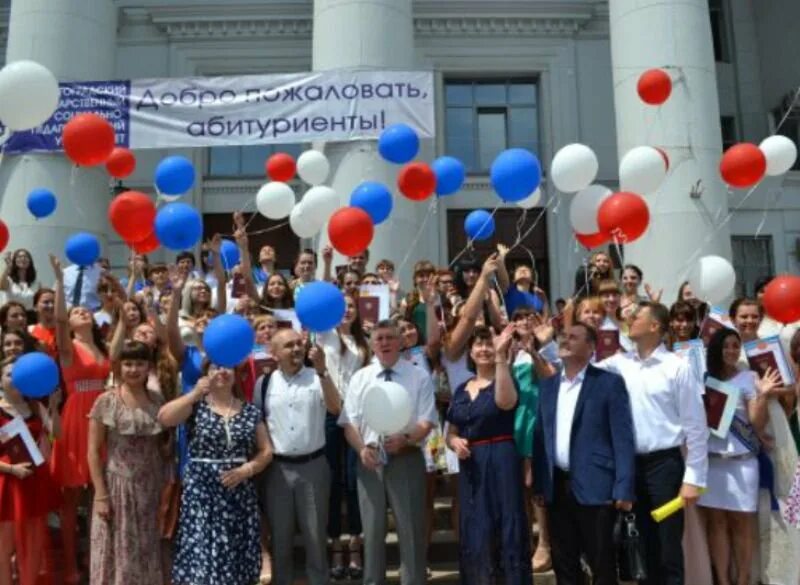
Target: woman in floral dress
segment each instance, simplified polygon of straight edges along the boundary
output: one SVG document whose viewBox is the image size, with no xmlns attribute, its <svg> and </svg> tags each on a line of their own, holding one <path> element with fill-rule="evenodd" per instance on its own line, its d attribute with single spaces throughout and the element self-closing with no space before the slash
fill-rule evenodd
<svg viewBox="0 0 800 585">
<path fill-rule="evenodd" d="M 251 478 L 266 467 L 271 458 L 272 450 L 265 425 L 257 408 L 243 400 L 240 390 L 234 390 L 235 377 L 232 369 L 206 365 L 207 376 L 200 379 L 192 391 L 165 405 L 159 413 L 159 421 L 166 426 L 175 426 L 185 422 L 188 428 L 189 446 L 189 461 L 185 469 L 180 514 L 172 574 L 173 585 L 251 585 L 259 580 L 261 557 L 259 534 L 259 516 L 255 486 Z"/>
<path fill-rule="evenodd" d="M 164 454 L 167 438 L 157 420 L 158 411 L 164 400 L 160 394 L 147 388 L 151 359 L 151 350 L 141 342 L 126 342 L 119 356 L 119 386 L 104 393 L 96 400 L 90 414 L 88 461 L 94 487 L 94 519 L 91 525 L 91 558 L 90 581 L 92 585 L 156 585 L 164 583 L 164 562 L 157 521 L 157 513 L 163 481 Z M 104 463 L 104 451 L 108 457 Z"/>
</svg>

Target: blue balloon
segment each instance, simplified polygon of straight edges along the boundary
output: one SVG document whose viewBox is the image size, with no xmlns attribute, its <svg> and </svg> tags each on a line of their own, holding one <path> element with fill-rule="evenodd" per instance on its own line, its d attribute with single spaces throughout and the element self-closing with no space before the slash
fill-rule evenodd
<svg viewBox="0 0 800 585">
<path fill-rule="evenodd" d="M 160 193 L 170 195 L 180 195 L 188 191 L 193 186 L 195 179 L 195 171 L 192 162 L 184 156 L 169 156 L 161 161 L 158 165 L 155 172 L 155 183 Z"/>
<path fill-rule="evenodd" d="M 346 306 L 342 291 L 329 282 L 317 281 L 304 285 L 298 292 L 295 303 L 295 310 L 298 318 L 303 327 L 313 332 L 319 333 L 331 330 L 338 326 L 344 317 Z"/>
<path fill-rule="evenodd" d="M 89 266 L 93 265 L 100 255 L 100 244 L 98 239 L 92 234 L 85 232 L 79 232 L 69 237 L 65 244 L 65 253 L 70 262 L 79 266 Z"/>
<path fill-rule="evenodd" d="M 495 231 L 495 224 L 493 216 L 488 211 L 481 209 L 470 212 L 465 220 L 464 226 L 466 232 L 470 239 L 475 240 L 485 240 L 491 238 Z"/>
<path fill-rule="evenodd" d="M 369 214 L 374 224 L 377 225 L 386 220 L 390 215 L 393 205 L 393 201 L 392 194 L 386 186 L 380 183 L 371 181 L 367 181 L 358 185 L 351 195 L 350 204 L 351 206 L 360 208 Z"/>
<path fill-rule="evenodd" d="M 532 194 L 541 183 L 541 166 L 537 157 L 529 151 L 519 148 L 504 150 L 493 162 L 490 171 L 491 182 L 494 189 L 503 201 L 512 202 L 523 200 Z"/>
<path fill-rule="evenodd" d="M 413 160 L 419 150 L 419 138 L 416 132 L 412 128 L 405 124 L 395 124 L 384 129 L 379 138 L 378 145 L 379 152 L 384 159 L 390 162 L 398 164 L 404 164 Z"/>
<path fill-rule="evenodd" d="M 18 389 L 23 396 L 33 399 L 43 398 L 51 394 L 59 384 L 59 371 L 56 362 L 47 354 L 40 352 L 31 352 L 19 357 L 12 366 L 11 376 L 13 385 Z"/>
<path fill-rule="evenodd" d="M 56 196 L 49 190 L 41 188 L 37 188 L 30 192 L 27 198 L 27 206 L 32 215 L 39 219 L 44 218 L 50 215 L 55 211 L 57 204 Z"/>
<path fill-rule="evenodd" d="M 249 322 L 243 317 L 233 314 L 224 314 L 211 320 L 203 333 L 202 342 L 207 355 L 211 362 L 223 367 L 232 368 L 244 361 L 249 355 L 255 342 L 255 333 Z"/>
<path fill-rule="evenodd" d="M 464 164 L 458 159 L 453 157 L 445 156 L 437 159 L 432 163 L 431 167 L 436 176 L 436 193 L 440 196 L 446 196 L 456 193 L 462 186 L 465 180 L 465 176 L 466 172 Z"/>
<path fill-rule="evenodd" d="M 155 221 L 155 229 L 159 242 L 170 250 L 181 251 L 191 248 L 201 239 L 203 232 L 202 218 L 197 210 L 190 205 L 182 202 L 168 203 L 158 211 Z"/>
<path fill-rule="evenodd" d="M 240 263 L 241 257 L 240 251 L 235 242 L 224 238 L 221 243 L 220 254 L 222 258 L 223 268 L 228 271 L 232 270 L 236 266 Z"/>
</svg>

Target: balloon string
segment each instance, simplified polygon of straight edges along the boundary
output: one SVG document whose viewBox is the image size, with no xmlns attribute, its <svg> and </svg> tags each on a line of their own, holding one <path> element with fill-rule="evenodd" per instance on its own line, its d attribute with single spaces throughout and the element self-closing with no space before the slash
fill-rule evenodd
<svg viewBox="0 0 800 585">
<path fill-rule="evenodd" d="M 465 246 L 454 258 L 448 265 L 448 269 L 451 269 L 464 254 L 469 250 L 473 250 L 473 244 L 476 238 L 468 238 L 467 244 Z M 492 211 L 489 217 L 483 223 L 478 230 L 478 234 L 484 227 L 488 225 L 495 215 L 501 204 L 502 203 L 498 203 Z"/>
<path fill-rule="evenodd" d="M 425 216 L 412 241 L 404 257 L 395 271 L 399 274 L 407 263 L 417 244 L 430 217 L 436 214 L 438 201 L 435 195 L 429 206 Z"/>
<path fill-rule="evenodd" d="M 536 227 L 546 213 L 548 209 L 558 198 L 556 197 L 551 197 L 547 204 L 543 207 L 535 219 L 531 226 L 524 234 L 518 235 L 517 239 L 513 246 L 509 249 L 509 253 L 520 246 L 523 240 L 525 240 Z"/>
<path fill-rule="evenodd" d="M 77 179 L 77 173 L 80 172 L 79 166 L 76 164 L 71 167 L 69 185 L 70 183 L 70 200 L 75 207 L 81 217 L 88 223 L 88 219 L 81 206 L 79 205 L 75 195 L 75 190 Z"/>
</svg>

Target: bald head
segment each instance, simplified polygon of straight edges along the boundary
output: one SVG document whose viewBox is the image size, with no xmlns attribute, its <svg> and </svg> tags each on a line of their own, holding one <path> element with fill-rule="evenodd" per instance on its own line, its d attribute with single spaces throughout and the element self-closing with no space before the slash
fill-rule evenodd
<svg viewBox="0 0 800 585">
<path fill-rule="evenodd" d="M 278 366 L 284 373 L 293 374 L 297 372 L 302 367 L 305 356 L 305 347 L 301 335 L 292 329 L 280 329 L 271 337 L 271 346 L 272 352 L 278 362 Z"/>
</svg>

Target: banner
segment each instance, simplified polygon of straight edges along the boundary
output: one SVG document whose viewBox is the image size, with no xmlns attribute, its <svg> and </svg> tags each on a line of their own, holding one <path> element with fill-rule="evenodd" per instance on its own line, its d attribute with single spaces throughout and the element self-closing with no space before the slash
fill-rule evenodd
<svg viewBox="0 0 800 585">
<path fill-rule="evenodd" d="M 63 126 L 77 113 L 91 112 L 104 116 L 115 128 L 118 145 L 138 149 L 293 143 L 315 141 L 342 141 L 377 138 L 386 126 L 398 123 L 408 124 L 422 137 L 433 137 L 435 133 L 433 72 L 336 70 L 324 72 L 201 78 L 155 79 L 62 83 L 60 106 L 48 121 L 36 129 L 12 134 L 4 145 L 5 154 L 60 151 Z"/>
</svg>

